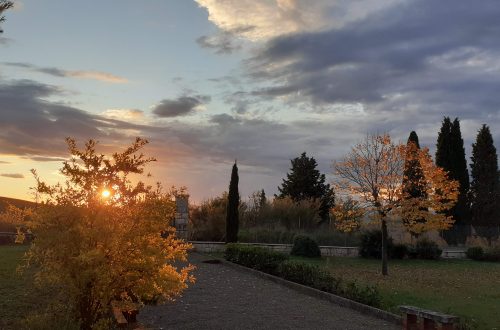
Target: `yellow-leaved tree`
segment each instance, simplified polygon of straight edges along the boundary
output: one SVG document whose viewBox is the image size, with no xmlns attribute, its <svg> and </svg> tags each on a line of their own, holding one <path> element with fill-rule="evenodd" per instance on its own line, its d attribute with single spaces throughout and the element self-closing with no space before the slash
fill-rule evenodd
<svg viewBox="0 0 500 330">
<path fill-rule="evenodd" d="M 403 214 L 407 222 L 414 232 L 421 232 L 432 229 L 448 229 L 453 223 L 453 219 L 445 215 L 444 211 L 452 208 L 458 197 L 458 191 L 459 183 L 448 178 L 446 171 L 434 164 L 427 148 L 408 152 L 406 145 L 393 143 L 387 133 L 382 135 L 367 135 L 365 139 L 353 147 L 343 160 L 334 163 L 335 173 L 339 179 L 336 183 L 338 191 L 352 195 L 373 219 L 380 222 L 382 234 L 382 274 L 387 276 L 387 240 L 388 236 L 387 227 L 389 218 L 400 219 Z M 416 157 L 421 166 L 423 174 L 421 185 L 425 191 L 424 197 L 413 198 L 406 193 L 403 185 L 404 173 L 404 165 L 408 157 Z"/>
<path fill-rule="evenodd" d="M 35 238 L 28 253 L 28 264 L 34 266 L 37 281 L 41 284 L 50 285 L 63 295 L 81 329 L 90 329 L 106 323 L 111 301 L 116 300 L 141 304 L 154 301 L 159 302 L 171 299 L 181 293 L 194 278 L 190 273 L 193 267 L 186 263 L 187 251 L 191 245 L 175 237 L 175 229 L 169 225 L 174 216 L 175 206 L 172 198 L 175 191 L 163 192 L 159 184 L 155 187 L 148 186 L 140 181 L 133 183 L 129 177 L 143 175 L 145 166 L 155 159 L 146 157 L 139 151 L 148 141 L 138 137 L 124 152 L 117 152 L 108 157 L 96 151 L 97 141 L 89 140 L 81 150 L 77 147 L 75 140 L 67 138 L 71 159 L 63 163 L 60 173 L 66 177 L 66 182 L 48 186 L 33 172 L 38 183 L 34 189 L 39 203 L 28 225 Z M 175 261 L 182 261 L 185 266 L 174 266 Z"/>
</svg>

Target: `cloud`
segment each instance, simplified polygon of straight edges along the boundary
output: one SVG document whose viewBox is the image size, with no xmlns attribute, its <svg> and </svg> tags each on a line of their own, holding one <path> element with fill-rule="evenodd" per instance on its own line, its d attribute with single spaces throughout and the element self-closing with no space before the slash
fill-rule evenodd
<svg viewBox="0 0 500 330">
<path fill-rule="evenodd" d="M 239 40 L 238 36 L 254 29 L 254 27 L 250 26 L 244 26 L 229 30 L 221 30 L 213 35 L 209 36 L 205 35 L 195 39 L 199 46 L 203 48 L 214 49 L 216 54 L 229 54 L 241 49 L 242 45 L 241 40 Z"/>
<path fill-rule="evenodd" d="M 154 106 L 152 112 L 158 117 L 168 118 L 188 115 L 192 113 L 201 106 L 211 100 L 211 96 L 197 95 L 192 96 L 182 96 L 176 99 L 164 99 Z"/>
<path fill-rule="evenodd" d="M 401 0 L 359 0 L 355 1 L 345 0 L 248 0 L 230 1 L 208 0 L 196 0 L 199 6 L 205 8 L 208 13 L 208 19 L 224 31 L 234 31 L 238 35 L 253 41 L 265 40 L 279 36 L 309 31 L 317 31 L 329 28 L 337 28 L 346 24 L 360 19 L 372 13 L 392 5 Z"/>
<path fill-rule="evenodd" d="M 0 176 L 3 177 L 11 178 L 16 179 L 23 179 L 24 177 L 24 175 L 19 173 L 1 173 Z"/>
<path fill-rule="evenodd" d="M 0 159 L 0 164 L 10 164 L 10 162 L 6 161 L 1 161 Z"/>
<path fill-rule="evenodd" d="M 54 76 L 59 77 L 68 77 L 94 80 L 111 83 L 127 83 L 128 81 L 126 78 L 120 77 L 109 73 L 97 71 L 71 70 L 67 70 L 51 67 L 40 67 L 27 63 L 11 62 L 7 62 L 3 65 L 28 69 L 32 71 Z"/>
<path fill-rule="evenodd" d="M 22 158 L 27 159 L 28 159 L 39 162 L 62 162 L 67 160 L 66 158 L 58 157 L 54 157 L 38 156 L 35 155 L 31 156 L 26 156 Z"/>
<path fill-rule="evenodd" d="M 144 120 L 144 113 L 142 110 L 136 109 L 108 109 L 102 113 L 102 117 L 103 116 L 107 118 L 123 120 L 128 121 L 133 121 L 135 122 Z"/>
</svg>

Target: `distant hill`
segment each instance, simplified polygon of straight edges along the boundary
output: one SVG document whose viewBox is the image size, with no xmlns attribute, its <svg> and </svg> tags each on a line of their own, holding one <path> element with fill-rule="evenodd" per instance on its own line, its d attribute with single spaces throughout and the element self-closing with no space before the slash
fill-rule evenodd
<svg viewBox="0 0 500 330">
<path fill-rule="evenodd" d="M 18 199 L 13 198 L 3 197 L 0 196 L 0 213 L 5 211 L 5 210 L 9 204 L 15 206 L 19 208 L 34 207 L 35 203 L 34 202 Z"/>
</svg>

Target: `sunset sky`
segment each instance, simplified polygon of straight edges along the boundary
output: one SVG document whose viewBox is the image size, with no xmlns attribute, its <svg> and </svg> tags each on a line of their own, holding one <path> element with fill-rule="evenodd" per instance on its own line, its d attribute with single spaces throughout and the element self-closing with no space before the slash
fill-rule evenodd
<svg viewBox="0 0 500 330">
<path fill-rule="evenodd" d="M 145 152 L 159 159 L 150 169 L 154 179 L 168 186 L 187 186 L 194 202 L 222 193 L 228 187 L 232 163 L 238 161 L 242 197 L 262 188 L 271 197 L 290 167 L 290 160 L 304 151 L 317 159 L 320 169 L 331 179 L 331 164 L 367 133 L 387 132 L 397 140 L 406 141 L 411 129 L 416 131 L 423 145 L 434 149 L 442 116 L 459 117 L 469 162 L 471 145 L 482 123 L 490 125 L 497 149 L 500 145 L 500 4 L 497 0 L 468 1 L 456 0 L 197 0 L 87 1 L 65 0 L 21 0 L 7 12 L 0 41 L 0 196 L 28 199 L 29 187 L 35 183 L 28 170 L 36 168 L 41 177 L 53 183 L 63 179 L 57 172 L 67 155 L 64 138 L 71 135 L 81 143 L 90 138 L 99 139 L 103 152 L 122 148 L 138 136 L 151 140 Z"/>
</svg>

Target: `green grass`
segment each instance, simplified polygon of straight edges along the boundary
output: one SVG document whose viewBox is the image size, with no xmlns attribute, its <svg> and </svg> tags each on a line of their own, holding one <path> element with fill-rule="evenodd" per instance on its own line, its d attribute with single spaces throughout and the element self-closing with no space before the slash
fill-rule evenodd
<svg viewBox="0 0 500 330">
<path fill-rule="evenodd" d="M 399 314 L 398 305 L 411 305 L 459 316 L 474 328 L 485 329 L 500 329 L 500 263 L 491 263 L 466 260 L 443 260 L 437 261 L 415 260 L 395 260 L 389 262 L 389 276 L 381 276 L 381 264 L 379 260 L 339 257 L 330 257 L 315 260 L 300 258 L 301 260 L 325 266 L 334 274 L 345 279 L 355 279 L 361 283 L 378 285 L 383 298 L 383 309 Z"/>
</svg>

